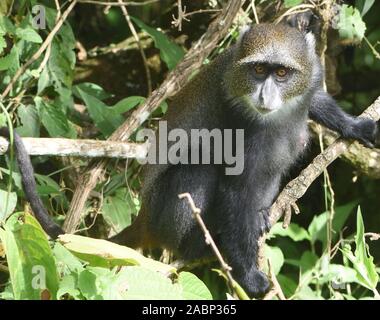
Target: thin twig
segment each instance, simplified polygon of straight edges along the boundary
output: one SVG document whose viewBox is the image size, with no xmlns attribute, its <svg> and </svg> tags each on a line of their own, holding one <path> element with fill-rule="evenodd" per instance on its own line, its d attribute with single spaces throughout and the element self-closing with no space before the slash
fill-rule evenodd
<svg viewBox="0 0 380 320">
<path fill-rule="evenodd" d="M 126 6 L 121 6 L 121 9 L 128 25 L 130 30 L 138 45 L 139 50 L 143 61 L 144 66 L 147 79 L 148 95 L 148 96 L 151 94 L 152 90 L 152 83 L 151 76 L 147 62 L 146 56 L 143 48 L 140 41 L 139 37 L 127 11 Z M 120 4 L 121 3 L 123 2 L 122 0 L 118 0 Z"/>
<path fill-rule="evenodd" d="M 269 292 L 267 293 L 263 299 L 264 300 L 270 300 L 275 296 L 279 296 L 277 297 L 281 300 L 287 300 L 278 281 L 273 269 L 273 267 L 270 260 L 268 258 L 267 263 L 268 261 L 268 266 L 270 278 L 271 281 L 273 286 Z"/>
<path fill-rule="evenodd" d="M 222 269 L 226 276 L 229 284 L 238 297 L 245 300 L 247 297 L 241 294 L 241 290 L 239 289 L 236 282 L 233 278 L 231 272 L 232 268 L 226 263 L 221 254 L 212 237 L 203 220 L 201 216 L 201 210 L 196 206 L 192 197 L 189 193 L 183 193 L 178 195 L 179 199 L 186 199 L 188 202 L 192 211 L 193 215 L 203 232 L 205 237 L 205 241 L 207 245 L 211 246 L 212 249 L 219 262 L 221 265 Z"/>
</svg>

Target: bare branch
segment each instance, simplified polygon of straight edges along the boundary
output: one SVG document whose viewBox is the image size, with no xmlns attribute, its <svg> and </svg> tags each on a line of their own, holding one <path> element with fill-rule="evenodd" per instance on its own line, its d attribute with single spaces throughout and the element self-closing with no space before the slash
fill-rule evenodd
<svg viewBox="0 0 380 320">
<path fill-rule="evenodd" d="M 80 140 L 57 138 L 21 138 L 29 155 L 45 155 L 62 156 L 95 157 L 120 158 L 126 159 L 129 158 L 146 158 L 148 147 L 144 144 L 129 143 L 121 142 L 93 140 Z M 5 138 L 0 137 L 0 155 L 7 152 L 9 144 Z"/>
<path fill-rule="evenodd" d="M 196 206 L 192 197 L 189 193 L 184 193 L 177 196 L 181 199 L 185 199 L 186 198 L 189 204 L 192 211 L 193 215 L 203 232 L 205 237 L 205 241 L 207 245 L 210 245 L 221 266 L 223 271 L 227 278 L 228 283 L 235 293 L 239 298 L 245 300 L 249 299 L 245 292 L 244 292 L 233 278 L 231 272 L 232 268 L 225 262 L 209 231 L 206 226 L 201 216 L 201 210 Z"/>
<path fill-rule="evenodd" d="M 330 164 L 337 158 L 350 149 L 350 147 L 354 142 L 341 139 L 338 139 L 321 153 L 302 171 L 298 177 L 289 182 L 280 194 L 275 202 L 272 206 L 270 212 L 270 221 L 272 225 L 279 220 L 280 217 L 290 211 L 298 199 L 302 197 L 312 183 L 323 171 Z M 372 119 L 377 122 L 380 118 L 380 97 L 378 97 L 376 101 L 362 113 L 360 117 L 364 117 Z"/>
<path fill-rule="evenodd" d="M 126 8 L 126 6 L 121 6 L 121 9 L 128 25 L 131 32 L 134 38 L 138 45 L 139 50 L 142 58 L 145 71 L 147 80 L 148 91 L 148 95 L 150 95 L 152 91 L 152 83 L 150 71 L 147 63 L 147 59 L 142 45 L 139 38 L 138 34 L 133 24 Z M 119 3 L 123 3 L 122 0 L 118 0 Z"/>
</svg>

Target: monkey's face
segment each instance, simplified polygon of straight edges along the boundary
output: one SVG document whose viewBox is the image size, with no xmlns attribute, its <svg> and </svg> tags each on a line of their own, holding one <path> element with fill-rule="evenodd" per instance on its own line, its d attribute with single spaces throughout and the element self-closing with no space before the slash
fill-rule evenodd
<svg viewBox="0 0 380 320">
<path fill-rule="evenodd" d="M 308 93 L 312 91 L 318 81 L 320 67 L 316 57 L 313 38 L 300 33 L 297 29 L 289 27 L 276 25 L 257 25 L 243 35 L 241 41 L 236 46 L 234 66 L 227 72 L 227 80 L 229 84 L 229 93 L 233 98 L 237 98 L 257 113 L 264 115 L 270 114 L 282 110 L 288 110 L 299 106 Z"/>
</svg>

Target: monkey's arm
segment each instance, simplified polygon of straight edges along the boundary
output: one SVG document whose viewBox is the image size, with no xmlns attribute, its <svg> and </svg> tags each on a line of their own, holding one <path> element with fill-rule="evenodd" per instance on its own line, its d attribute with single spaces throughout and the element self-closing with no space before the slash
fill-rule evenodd
<svg viewBox="0 0 380 320">
<path fill-rule="evenodd" d="M 374 121 L 370 119 L 365 119 L 351 116 L 342 110 L 334 99 L 327 93 L 321 90 L 319 90 L 314 94 L 309 112 L 309 117 L 313 120 L 339 133 L 344 138 L 358 140 L 366 146 L 372 148 L 380 143 L 380 134 L 379 125 Z"/>
<path fill-rule="evenodd" d="M 44 230 L 49 236 L 55 239 L 61 234 L 65 232 L 56 224 L 52 221 L 45 208 L 37 192 L 37 188 L 34 176 L 34 170 L 29 155 L 26 150 L 21 138 L 16 132 L 13 132 L 15 155 L 20 172 L 23 187 L 26 198 L 30 204 L 34 214 Z M 0 130 L 0 136 L 10 139 L 10 130 L 6 127 L 2 127 Z"/>
</svg>

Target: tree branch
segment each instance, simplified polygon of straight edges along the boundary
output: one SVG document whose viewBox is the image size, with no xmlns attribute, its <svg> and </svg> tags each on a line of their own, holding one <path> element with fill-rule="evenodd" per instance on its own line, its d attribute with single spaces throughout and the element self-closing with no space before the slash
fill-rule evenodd
<svg viewBox="0 0 380 320">
<path fill-rule="evenodd" d="M 42 155 L 65 156 L 69 156 L 88 157 L 92 158 L 96 157 L 119 158 L 144 158 L 147 154 L 147 145 L 143 144 L 95 140 L 80 140 L 57 138 L 21 138 L 29 155 Z M 4 138 L 0 137 L 0 155 L 4 154 L 8 151 L 9 142 Z"/>
</svg>

